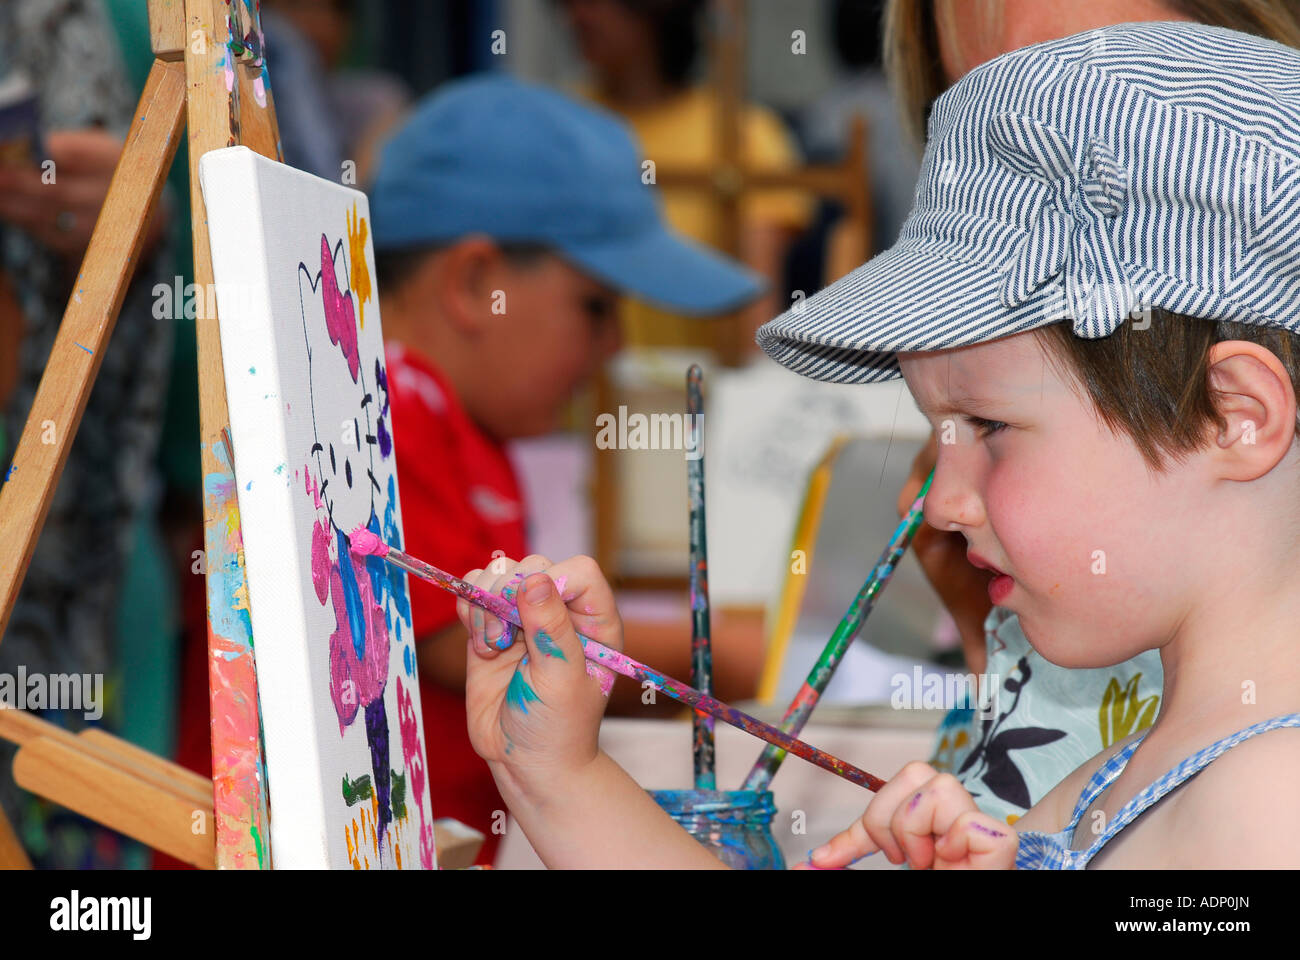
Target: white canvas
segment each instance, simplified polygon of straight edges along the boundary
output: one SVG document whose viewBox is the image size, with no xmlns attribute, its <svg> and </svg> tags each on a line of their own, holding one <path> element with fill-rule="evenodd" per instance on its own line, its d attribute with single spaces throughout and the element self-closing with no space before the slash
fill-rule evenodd
<svg viewBox="0 0 1300 960">
<path fill-rule="evenodd" d="M 247 573 L 248 595 L 260 693 L 271 810 L 271 855 L 276 868 L 434 868 L 436 863 L 414 646 L 405 574 L 377 558 L 353 560 L 343 536 L 362 523 L 400 549 L 402 527 L 366 196 L 268 159 L 240 146 L 207 153 L 200 160 L 200 180 L 207 210 Z"/>
</svg>

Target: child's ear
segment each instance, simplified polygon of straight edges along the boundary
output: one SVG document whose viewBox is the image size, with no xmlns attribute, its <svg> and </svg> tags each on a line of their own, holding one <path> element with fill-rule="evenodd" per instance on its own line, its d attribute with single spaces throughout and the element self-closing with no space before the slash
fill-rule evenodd
<svg viewBox="0 0 1300 960">
<path fill-rule="evenodd" d="M 1264 346 L 1247 341 L 1226 341 L 1213 345 L 1208 356 L 1208 375 L 1212 398 L 1227 428 L 1212 425 L 1213 439 L 1222 456 L 1225 478 L 1246 481 L 1263 476 L 1285 457 L 1292 447 L 1296 431 L 1297 402 L 1290 376 L 1276 355 Z"/>
<path fill-rule="evenodd" d="M 477 337 L 491 319 L 494 288 L 500 285 L 502 258 L 500 250 L 490 238 L 482 235 L 472 235 L 459 241 L 444 251 L 441 260 L 437 295 L 443 312 L 460 332 L 471 337 Z"/>
</svg>

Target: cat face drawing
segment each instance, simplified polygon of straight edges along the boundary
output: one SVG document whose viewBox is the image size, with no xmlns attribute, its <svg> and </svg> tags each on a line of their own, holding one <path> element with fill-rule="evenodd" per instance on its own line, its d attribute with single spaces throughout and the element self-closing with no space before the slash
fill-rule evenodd
<svg viewBox="0 0 1300 960">
<path fill-rule="evenodd" d="M 348 532 L 362 526 L 400 548 L 386 374 L 382 355 L 363 359 L 359 343 L 360 313 L 350 282 L 347 243 L 321 235 L 319 266 L 299 263 L 297 276 L 309 377 L 313 439 L 305 466 L 305 487 L 317 513 L 311 535 L 312 579 L 318 601 L 334 612 L 335 627 L 329 638 L 330 692 L 341 736 L 361 717 L 371 755 L 370 783 L 377 801 L 378 850 L 383 858 L 385 830 L 406 789 L 403 779 L 416 763 L 423 781 L 423 744 L 408 745 L 403 725 L 402 746 L 407 774 L 390 769 L 390 728 L 385 695 L 394 643 L 401 647 L 403 671 L 413 683 L 414 665 L 409 603 L 402 575 L 378 557 L 354 557 L 349 550 Z M 398 703 L 409 696 L 398 682 Z M 399 795 L 391 795 L 395 777 Z"/>
</svg>

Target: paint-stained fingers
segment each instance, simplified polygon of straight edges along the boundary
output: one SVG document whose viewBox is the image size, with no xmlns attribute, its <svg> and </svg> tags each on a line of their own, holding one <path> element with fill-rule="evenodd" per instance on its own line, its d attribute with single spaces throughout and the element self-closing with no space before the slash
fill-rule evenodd
<svg viewBox="0 0 1300 960">
<path fill-rule="evenodd" d="M 578 555 L 551 566 L 548 570 L 569 610 L 577 631 L 612 648 L 621 650 L 623 646 L 622 625 L 612 588 L 594 558 Z"/>
<path fill-rule="evenodd" d="M 895 812 L 902 806 L 912 801 L 919 788 L 934 777 L 937 772 L 929 765 L 915 760 L 906 765 L 877 792 L 862 817 L 864 827 L 891 863 L 902 864 L 906 858 L 903 847 L 894 836 L 891 825 Z"/>
<path fill-rule="evenodd" d="M 472 604 L 462 600 L 457 603 L 465 603 L 472 608 L 471 620 L 474 625 L 471 638 L 476 650 L 481 650 L 480 643 L 494 654 L 509 647 L 513 641 L 512 626 Z M 476 571 L 476 577 L 469 582 L 485 592 L 498 595 L 502 594 L 502 586 L 511 580 L 512 574 L 521 564 L 502 554 L 495 555 L 484 570 Z"/>
<path fill-rule="evenodd" d="M 469 633 L 468 641 L 470 649 L 478 656 L 489 658 L 495 657 L 499 651 L 493 646 L 489 646 L 485 639 L 486 615 L 482 609 L 459 597 L 456 604 L 457 614 Z M 491 572 L 481 569 L 475 569 L 466 573 L 462 579 L 475 586 L 485 589 L 493 578 Z"/>
<path fill-rule="evenodd" d="M 935 839 L 947 834 L 955 821 L 964 814 L 977 811 L 973 799 L 957 779 L 949 773 L 942 773 L 934 776 L 918 788 L 905 803 L 899 806 L 891 819 L 890 830 L 902 847 L 909 863 L 915 869 L 930 869 L 935 863 Z"/>
<path fill-rule="evenodd" d="M 559 678 L 559 668 L 575 669 L 585 662 L 585 657 L 567 608 L 562 601 L 554 582 L 547 573 L 539 573 L 527 577 L 520 591 L 518 607 L 530 658 L 535 671 Z"/>
<path fill-rule="evenodd" d="M 492 563 L 489 568 L 496 576 L 488 588 L 491 592 L 512 602 L 516 602 L 518 589 L 524 578 L 528 575 L 548 569 L 553 562 L 543 555 L 533 554 L 516 561 L 503 557 Z"/>
<path fill-rule="evenodd" d="M 613 670 L 591 660 L 587 659 L 584 664 L 587 675 L 595 680 L 602 696 L 608 699 L 610 695 L 617 676 Z"/>
<path fill-rule="evenodd" d="M 936 869 L 1014 869 L 1019 842 L 1019 836 L 1015 829 L 979 810 L 963 812 L 935 843 Z"/>
<path fill-rule="evenodd" d="M 931 868 L 934 857 L 934 840 L 930 823 L 934 812 L 935 800 L 933 793 L 928 786 L 924 785 L 913 793 L 906 803 L 896 808 L 890 823 L 890 834 L 901 848 L 905 859 L 912 868 L 922 870 Z"/>
<path fill-rule="evenodd" d="M 516 605 L 519 587 L 528 575 L 546 570 L 552 565 L 548 557 L 533 554 L 515 562 L 503 557 L 493 561 L 488 570 L 496 574 L 491 584 L 484 588 L 491 592 Z M 508 649 L 514 643 L 515 633 L 513 625 L 502 619 L 486 614 L 485 643 L 500 650 Z"/>
<path fill-rule="evenodd" d="M 863 821 L 859 819 L 811 853 L 808 861 L 811 866 L 822 869 L 844 868 L 859 859 L 880 849 L 879 844 L 870 836 L 865 828 Z"/>
</svg>

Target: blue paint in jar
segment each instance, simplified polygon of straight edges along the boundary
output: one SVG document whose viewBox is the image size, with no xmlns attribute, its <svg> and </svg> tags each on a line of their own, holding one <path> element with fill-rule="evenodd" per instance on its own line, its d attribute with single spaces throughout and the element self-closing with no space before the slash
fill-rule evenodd
<svg viewBox="0 0 1300 960">
<path fill-rule="evenodd" d="M 776 809 L 771 791 L 651 790 L 650 795 L 677 823 L 727 865 L 735 869 L 764 870 L 784 870 L 785 862 L 771 831 L 771 825 Z"/>
</svg>

